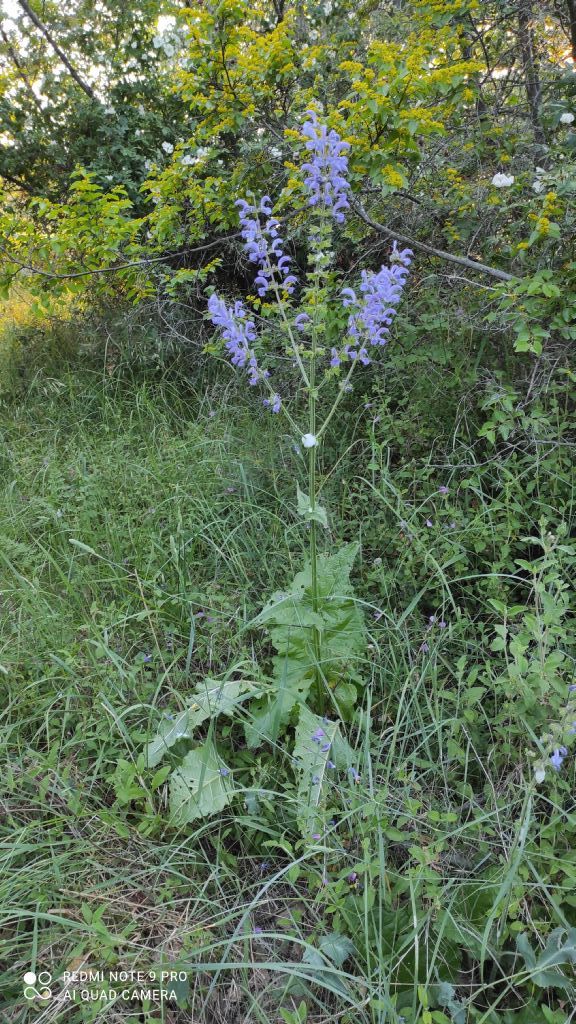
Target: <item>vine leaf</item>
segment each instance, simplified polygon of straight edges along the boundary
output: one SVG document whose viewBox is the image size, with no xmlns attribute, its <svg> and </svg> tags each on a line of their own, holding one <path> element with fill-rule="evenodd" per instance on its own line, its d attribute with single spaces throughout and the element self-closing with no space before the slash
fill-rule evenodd
<svg viewBox="0 0 576 1024">
<path fill-rule="evenodd" d="M 258 688 L 253 681 L 243 679 L 222 681 L 207 679 L 198 685 L 193 695 L 194 700 L 192 704 L 173 719 L 163 719 L 155 738 L 148 745 L 146 751 L 147 764 L 151 768 L 155 767 L 162 759 L 170 748 L 181 738 L 193 738 L 194 730 L 206 720 L 214 718 L 222 714 L 229 715 L 233 714 L 238 705 L 253 696 Z"/>
<path fill-rule="evenodd" d="M 189 752 L 183 760 L 181 766 L 171 775 L 169 796 L 170 804 L 171 823 L 175 825 L 183 825 L 219 812 L 229 803 L 234 794 L 234 788 L 230 780 L 229 771 L 222 761 L 213 743 L 209 742 Z"/>
</svg>

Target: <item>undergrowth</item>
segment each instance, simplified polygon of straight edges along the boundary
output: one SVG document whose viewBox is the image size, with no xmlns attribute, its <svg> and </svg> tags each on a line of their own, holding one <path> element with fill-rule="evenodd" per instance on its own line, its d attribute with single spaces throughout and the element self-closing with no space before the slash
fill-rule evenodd
<svg viewBox="0 0 576 1024">
<path fill-rule="evenodd" d="M 442 398 L 431 402 L 432 385 L 406 390 L 401 370 L 392 360 L 385 395 L 366 377 L 364 402 L 347 402 L 334 471 L 319 467 L 324 503 L 335 512 L 324 550 L 358 537 L 362 546 L 352 574 L 369 637 L 361 669 L 368 684 L 362 704 L 345 723 L 354 771 L 332 769 L 329 819 L 326 833 L 304 840 L 298 827 L 299 793 L 291 770 L 296 752 L 283 741 L 249 748 L 236 726 L 250 723 L 248 707 L 201 727 L 222 737 L 233 752 L 237 796 L 217 815 L 177 828 L 167 811 L 170 764 L 150 766 L 144 752 L 160 727 L 188 708 L 192 692 L 203 678 L 246 679 L 272 652 L 265 635 L 252 627 L 264 594 L 289 581 L 301 566 L 305 541 L 290 482 L 303 474 L 302 459 L 277 421 L 213 377 L 194 384 L 168 375 L 142 380 L 87 371 L 42 375 L 2 410 L 0 572 L 2 612 L 1 683 L 2 820 L 1 979 L 6 1019 L 172 1021 L 327 1021 L 423 1024 L 566 1024 L 574 1004 L 575 931 L 573 763 L 569 756 L 559 772 L 549 761 L 571 699 L 574 659 L 569 583 L 576 559 L 568 539 L 573 512 L 572 451 L 561 370 L 533 393 L 507 375 L 472 378 L 472 371 L 441 368 Z M 176 1002 L 166 1005 L 101 998 L 64 1002 L 63 971 L 85 970 L 183 971 Z M 56 997 L 38 1011 L 23 997 L 23 974 L 30 970 L 51 972 Z M 419 351 L 429 383 L 437 368 Z"/>
</svg>

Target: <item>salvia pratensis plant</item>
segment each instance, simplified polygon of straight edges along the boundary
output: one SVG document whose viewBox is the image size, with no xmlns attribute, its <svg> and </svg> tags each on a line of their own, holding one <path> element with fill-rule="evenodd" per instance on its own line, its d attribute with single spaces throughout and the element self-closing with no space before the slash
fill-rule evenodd
<svg viewBox="0 0 576 1024">
<path fill-rule="evenodd" d="M 301 128 L 308 157 L 301 165 L 302 184 L 310 210 L 308 273 L 302 280 L 293 270 L 269 196 L 238 199 L 237 205 L 245 251 L 256 270 L 254 283 L 260 300 L 271 302 L 277 316 L 267 315 L 258 330 L 255 317 L 240 300 L 228 301 L 213 291 L 208 300 L 208 315 L 219 333 L 232 364 L 247 373 L 248 384 L 264 389 L 263 403 L 275 414 L 286 416 L 295 444 L 307 453 L 308 489 L 297 488 L 297 508 L 309 535 L 309 561 L 287 590 L 275 592 L 252 624 L 267 627 L 274 650 L 271 678 L 255 683 L 253 679 L 207 680 L 196 689 L 194 707 L 165 723 L 148 750 L 148 763 L 154 766 L 179 739 L 194 740 L 198 726 L 210 719 L 209 740 L 189 751 L 171 779 L 171 812 L 177 824 L 221 809 L 234 795 L 234 777 L 213 739 L 215 720 L 243 703 L 249 705 L 244 737 L 250 748 L 266 742 L 276 746 L 290 724 L 296 725 L 290 758 L 298 783 L 298 822 L 306 837 L 315 843 L 325 832 L 324 809 L 330 781 L 339 772 L 352 785 L 361 781 L 355 754 L 345 739 L 340 723 L 349 721 L 364 683 L 360 670 L 365 652 L 365 626 L 348 577 L 359 545 L 352 543 L 330 553 L 319 552 L 319 530 L 328 526 L 327 510 L 319 503 L 317 452 L 359 365 L 366 366 L 385 344 L 407 281 L 412 252 L 393 247 L 389 264 L 363 271 L 356 287 L 346 284 L 334 290 L 331 247 L 334 227 L 342 225 L 349 210 L 348 143 L 309 110 Z M 272 330 L 280 331 L 290 358 L 300 376 L 308 407 L 302 408 L 299 396 L 292 398 L 279 368 L 286 365 L 285 356 L 275 364 L 272 346 L 267 353 L 265 343 Z M 327 322 L 344 324 L 341 336 L 333 337 Z"/>
</svg>

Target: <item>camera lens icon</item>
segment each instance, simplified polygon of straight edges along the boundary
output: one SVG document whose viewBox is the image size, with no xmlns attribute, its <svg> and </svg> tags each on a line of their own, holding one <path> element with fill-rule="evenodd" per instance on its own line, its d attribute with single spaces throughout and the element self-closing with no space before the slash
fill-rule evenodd
<svg viewBox="0 0 576 1024">
<path fill-rule="evenodd" d="M 24 996 L 27 999 L 39 999 L 43 1001 L 48 1001 L 52 995 L 51 989 L 48 987 L 52 979 L 50 972 L 42 971 L 37 975 L 34 971 L 29 971 L 24 974 L 23 979 L 25 985 Z M 35 987 L 38 984 L 39 988 Z"/>
</svg>

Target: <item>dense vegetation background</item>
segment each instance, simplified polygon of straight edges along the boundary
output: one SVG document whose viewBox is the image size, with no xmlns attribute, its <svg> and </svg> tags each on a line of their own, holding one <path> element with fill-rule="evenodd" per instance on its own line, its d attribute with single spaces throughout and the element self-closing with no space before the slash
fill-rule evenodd
<svg viewBox="0 0 576 1024">
<path fill-rule="evenodd" d="M 185 5 L 133 0 L 2 0 L 0 35 L 0 397 L 1 816 L 0 982 L 6 1020 L 316 1022 L 393 1024 L 565 1024 L 574 1019 L 576 950 L 574 729 L 574 451 L 576 8 L 572 0 L 364 0 L 255 0 Z M 306 270 L 308 219 L 300 174 L 302 116 L 313 105 L 350 145 L 351 214 L 333 236 L 334 279 L 349 281 L 386 260 L 395 237 L 414 250 L 413 273 L 381 361 L 360 371 L 321 450 L 320 474 L 330 525 L 320 540 L 326 553 L 359 540 L 352 580 L 369 638 L 359 671 L 367 686 L 340 714 L 357 771 L 335 775 L 328 796 L 329 825 L 320 842 L 301 834 L 291 746 L 294 722 L 282 739 L 248 743 L 250 714 L 239 700 L 224 719 L 200 721 L 195 734 L 225 744 L 238 793 L 214 815 L 209 805 L 182 825 L 169 814 L 171 774 L 189 739 L 151 766 L 149 741 L 190 703 L 200 680 L 267 680 L 272 652 L 269 636 L 253 622 L 268 598 L 302 567 L 307 539 L 296 509 L 296 482 L 304 481 L 304 456 L 282 423 L 243 387 L 206 318 L 207 288 L 244 299 L 264 322 L 270 310 L 253 292 L 250 266 L 241 249 L 235 200 L 251 192 L 273 196 L 299 274 Z M 65 999 L 62 971 L 175 969 L 186 974 L 171 1002 Z M 25 996 L 22 976 L 29 970 L 52 973 L 53 998 L 44 1003 Z"/>
</svg>

